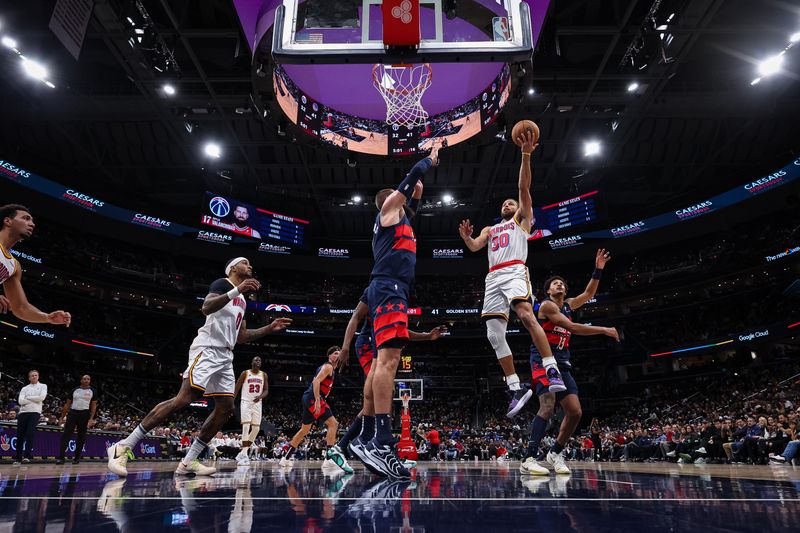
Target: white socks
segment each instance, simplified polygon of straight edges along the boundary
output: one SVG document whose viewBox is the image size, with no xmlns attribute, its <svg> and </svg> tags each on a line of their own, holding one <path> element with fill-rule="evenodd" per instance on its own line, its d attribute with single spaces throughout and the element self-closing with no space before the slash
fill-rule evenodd
<svg viewBox="0 0 800 533">
<path fill-rule="evenodd" d="M 519 378 L 517 374 L 513 374 L 506 377 L 506 382 L 508 386 L 509 390 L 514 391 L 520 390 L 520 382 Z"/>
<path fill-rule="evenodd" d="M 131 449 L 132 449 L 142 440 L 146 437 L 147 433 L 144 429 L 140 423 L 134 430 L 130 435 L 123 440 L 118 443 Z"/>
<path fill-rule="evenodd" d="M 542 360 L 543 362 L 543 366 L 547 369 L 551 369 L 549 368 L 556 367 L 557 369 L 557 363 L 555 357 L 551 356 L 549 357 L 543 357 Z"/>
<path fill-rule="evenodd" d="M 207 448 L 207 443 L 203 442 L 197 437 L 192 444 L 185 457 L 183 460 L 183 464 L 188 465 L 194 460 L 198 458 L 201 453 Z"/>
</svg>

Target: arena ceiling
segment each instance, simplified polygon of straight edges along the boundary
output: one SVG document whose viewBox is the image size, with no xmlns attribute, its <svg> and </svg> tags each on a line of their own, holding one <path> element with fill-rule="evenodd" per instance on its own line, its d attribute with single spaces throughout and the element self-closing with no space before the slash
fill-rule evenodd
<svg viewBox="0 0 800 533">
<path fill-rule="evenodd" d="M 375 214 L 372 205 L 347 205 L 355 192 L 367 198 L 378 189 L 395 184 L 413 161 L 349 155 L 320 145 L 299 133 L 278 134 L 278 114 L 264 118 L 252 105 L 251 57 L 231 1 L 141 0 L 156 29 L 181 71 L 180 78 L 154 70 L 152 51 L 128 44 L 132 34 L 124 19 L 136 0 L 96 0 L 79 60 L 75 61 L 47 27 L 56 1 L 4 3 L 0 33 L 13 36 L 22 52 L 47 64 L 55 90 L 23 76 L 11 54 L 0 54 L 4 71 L 0 85 L 2 155 L 59 182 L 78 184 L 86 192 L 119 205 L 192 223 L 197 220 L 204 190 L 211 190 L 313 221 L 316 236 L 357 240 L 369 236 Z M 800 8 L 788 2 L 732 0 L 654 1 L 625 0 L 552 2 L 532 67 L 512 82 L 512 96 L 503 116 L 508 124 L 526 116 L 539 122 L 544 136 L 534 161 L 534 202 L 539 205 L 600 188 L 612 221 L 651 214 L 722 191 L 786 163 L 799 147 L 796 132 L 800 111 L 800 45 L 788 50 L 782 72 L 753 86 L 758 61 L 783 49 L 800 27 Z M 451 149 L 426 184 L 426 196 L 438 198 L 449 192 L 459 205 L 432 209 L 418 222 L 421 235 L 453 238 L 460 218 L 489 222 L 503 198 L 514 194 L 520 157 L 513 145 L 486 134 L 478 143 Z M 203 155 L 203 144 L 211 138 L 221 142 L 224 156 L 212 164 Z M 665 32 L 654 30 L 647 13 L 656 5 L 659 18 L 675 12 Z M 590 138 L 601 139 L 604 152 L 595 159 L 584 158 L 583 143 Z M 161 89 L 166 81 L 174 84 L 178 93 L 170 97 Z M 666 33 L 671 44 L 661 53 L 659 33 Z M 639 84 L 637 91 L 627 91 L 632 81 Z"/>
</svg>

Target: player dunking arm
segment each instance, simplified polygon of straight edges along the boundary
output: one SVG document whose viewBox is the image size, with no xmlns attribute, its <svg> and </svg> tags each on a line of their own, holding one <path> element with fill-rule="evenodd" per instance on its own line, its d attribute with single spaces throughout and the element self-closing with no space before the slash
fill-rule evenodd
<svg viewBox="0 0 800 533">
<path fill-rule="evenodd" d="M 355 349 L 365 376 L 362 408 L 348 429 L 329 455 L 332 460 L 338 461 L 332 454 L 348 450 L 360 458 L 367 442 L 373 438 L 375 433 L 375 408 L 372 393 L 373 371 L 372 373 L 375 350 L 373 333 L 369 317 L 369 307 L 367 301 L 367 290 L 365 290 L 347 325 L 340 355 L 340 359 L 347 361 L 349 357 L 349 349 L 360 323 L 363 323 L 356 339 Z M 422 341 L 433 341 L 439 339 L 448 329 L 444 326 L 439 326 L 426 333 L 420 333 L 409 330 L 409 341 L 413 342 Z M 365 466 L 370 468 L 369 463 L 364 462 Z M 374 472 L 381 475 L 380 471 Z"/>
<path fill-rule="evenodd" d="M 259 432 L 262 418 L 262 400 L 267 397 L 269 391 L 268 378 L 267 374 L 261 370 L 262 359 L 256 355 L 251 362 L 251 368 L 242 372 L 237 380 L 234 394 L 234 398 L 238 397 L 241 391 L 240 418 L 243 426 L 242 435 L 242 445 L 240 453 L 236 457 L 237 463 L 241 466 L 246 466 L 250 464 L 249 457 L 249 449 Z"/>
<path fill-rule="evenodd" d="M 594 271 L 588 284 L 582 293 L 572 298 L 566 298 L 567 285 L 561 276 L 551 276 L 544 284 L 545 297 L 537 310 L 537 318 L 546 333 L 549 344 L 561 370 L 566 390 L 556 393 L 550 392 L 548 379 L 542 364 L 542 356 L 536 346 L 532 346 L 530 360 L 533 380 L 536 386 L 536 393 L 539 399 L 540 408 L 532 423 L 532 429 L 525 460 L 519 468 L 522 473 L 537 475 L 549 475 L 549 470 L 538 464 L 536 460 L 539 445 L 554 412 L 555 402 L 558 401 L 565 413 L 556 442 L 547 455 L 546 460 L 558 474 L 569 474 L 563 455 L 564 446 L 579 424 L 582 414 L 576 383 L 571 373 L 569 345 L 571 335 L 606 335 L 619 342 L 619 335 L 615 328 L 592 326 L 572 322 L 572 310 L 580 308 L 595 296 L 603 269 L 611 255 L 604 249 L 599 249 L 596 255 Z"/>
<path fill-rule="evenodd" d="M 213 282 L 202 305 L 202 311 L 206 318 L 189 350 L 189 364 L 184 372 L 181 388 L 176 396 L 159 404 L 150 411 L 130 435 L 108 448 L 108 469 L 119 476 L 127 476 L 126 464 L 132 449 L 153 429 L 174 413 L 185 408 L 193 401 L 201 396 L 214 397 L 214 409 L 205 421 L 197 437 L 176 470 L 177 474 L 212 475 L 216 470 L 201 464 L 198 458 L 214 435 L 220 430 L 233 413 L 235 383 L 233 369 L 233 349 L 236 344 L 247 343 L 271 333 L 281 331 L 291 324 L 291 318 L 278 318 L 268 325 L 254 330 L 248 330 L 244 319 L 246 308 L 246 295 L 259 290 L 260 284 L 253 276 L 253 269 L 245 257 L 238 257 L 227 262 L 224 270 L 226 277 Z"/>
<path fill-rule="evenodd" d="M 412 197 L 416 182 L 421 182 L 426 172 L 438 163 L 438 147 L 434 146 L 429 157 L 418 161 L 395 190 L 387 189 L 379 191 L 375 198 L 376 206 L 380 211 L 375 220 L 372 245 L 375 263 L 372 270 L 370 284 L 367 290 L 367 298 L 377 351 L 372 387 L 372 395 L 375 407 L 376 425 L 376 435 L 366 446 L 361 460 L 370 463 L 372 468 L 394 478 L 410 478 L 410 472 L 399 461 L 394 451 L 390 418 L 394 380 L 402 349 L 409 340 L 407 311 L 410 285 L 414 282 L 416 261 L 416 239 L 403 205 Z"/>
<path fill-rule="evenodd" d="M 332 388 L 335 377 L 335 371 L 342 365 L 339 346 L 332 346 L 327 351 L 327 361 L 317 369 L 316 374 L 312 382 L 304 393 L 301 400 L 301 418 L 302 426 L 290 441 L 289 446 L 280 462 L 280 467 L 291 467 L 294 459 L 294 455 L 297 449 L 311 429 L 315 422 L 324 423 L 327 429 L 326 440 L 326 445 L 328 449 L 335 445 L 338 422 L 326 400 Z M 334 466 L 339 468 L 350 475 L 354 470 L 345 462 L 337 463 L 328 458 L 327 448 L 324 455 L 326 458 L 322 465 L 323 469 Z"/>
<path fill-rule="evenodd" d="M 532 200 L 530 192 L 532 176 L 530 164 L 531 153 L 537 148 L 532 132 L 527 131 L 519 141 L 522 149 L 522 159 L 519 177 L 519 200 L 507 199 L 501 207 L 501 221 L 493 226 L 483 228 L 477 238 L 472 238 L 473 226 L 469 220 L 462 221 L 459 227 L 459 233 L 468 248 L 475 253 L 488 245 L 489 272 L 485 280 L 485 293 L 482 316 L 486 324 L 488 338 L 502 367 L 511 396 L 507 417 L 514 417 L 533 395 L 529 387 L 522 387 L 514 366 L 513 354 L 506 340 L 506 332 L 511 306 L 530 334 L 533 342 L 544 356 L 544 363 L 552 392 L 564 391 L 564 387 L 556 361 L 552 354 L 544 332 L 536 320 L 532 306 L 532 294 L 526 262 L 528 253 L 528 238 L 532 225 Z"/>
<path fill-rule="evenodd" d="M 10 310 L 17 318 L 30 323 L 48 323 L 70 327 L 71 319 L 70 313 L 60 310 L 47 313 L 41 311 L 29 303 L 22 286 L 22 270 L 21 266 L 11 253 L 11 249 L 18 243 L 24 239 L 30 238 L 34 230 L 35 226 L 29 209 L 21 205 L 15 204 L 0 206 L 0 285 L 4 287 L 5 295 L 0 294 L 0 313 L 5 314 Z"/>
</svg>

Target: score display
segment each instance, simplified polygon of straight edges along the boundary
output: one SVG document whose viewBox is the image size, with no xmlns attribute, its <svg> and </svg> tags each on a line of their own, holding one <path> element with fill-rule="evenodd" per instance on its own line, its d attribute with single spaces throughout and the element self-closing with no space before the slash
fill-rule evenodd
<svg viewBox="0 0 800 533">
<path fill-rule="evenodd" d="M 394 124 L 389 127 L 388 147 L 390 156 L 397 156 L 410 155 L 418 153 L 418 148 L 420 140 L 420 133 L 419 128 L 410 128 L 405 126 Z"/>
<path fill-rule="evenodd" d="M 206 192 L 205 210 L 201 218 L 201 223 L 236 235 L 264 241 L 277 241 L 294 246 L 305 246 L 305 231 L 308 221 L 259 208 L 247 203 L 230 198 Z"/>
<path fill-rule="evenodd" d="M 308 134 L 316 136 L 320 135 L 322 120 L 322 106 L 317 102 L 306 95 L 302 95 L 298 107 L 298 117 L 297 124 Z"/>
<path fill-rule="evenodd" d="M 584 224 L 593 222 L 598 219 L 596 201 L 599 191 L 595 190 L 588 193 L 572 198 L 534 209 L 534 215 L 536 219 L 535 229 L 548 230 L 550 234 L 554 234 L 562 230 Z"/>
</svg>

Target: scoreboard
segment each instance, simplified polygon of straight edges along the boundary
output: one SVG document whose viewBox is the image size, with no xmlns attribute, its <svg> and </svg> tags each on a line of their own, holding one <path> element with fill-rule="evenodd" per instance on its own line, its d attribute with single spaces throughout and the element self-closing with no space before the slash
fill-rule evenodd
<svg viewBox="0 0 800 533">
<path fill-rule="evenodd" d="M 596 190 L 577 197 L 544 206 L 535 210 L 536 221 L 535 228 L 547 229 L 554 233 L 560 230 L 592 222 L 597 219 L 596 195 L 600 192 Z"/>
<path fill-rule="evenodd" d="M 201 219 L 201 223 L 238 236 L 265 242 L 275 241 L 295 247 L 302 247 L 305 243 L 305 234 L 309 221 L 256 207 L 251 204 L 228 197 L 206 192 L 204 209 Z"/>
<path fill-rule="evenodd" d="M 302 95 L 298 107 L 298 119 L 297 123 L 306 133 L 319 137 L 321 129 L 323 110 L 323 106 L 316 101 L 305 95 Z"/>
<path fill-rule="evenodd" d="M 403 125 L 392 124 L 388 130 L 388 152 L 390 156 L 400 156 L 417 154 L 419 150 L 420 134 L 419 128 L 402 126 Z"/>
</svg>

